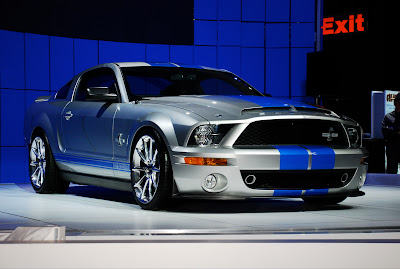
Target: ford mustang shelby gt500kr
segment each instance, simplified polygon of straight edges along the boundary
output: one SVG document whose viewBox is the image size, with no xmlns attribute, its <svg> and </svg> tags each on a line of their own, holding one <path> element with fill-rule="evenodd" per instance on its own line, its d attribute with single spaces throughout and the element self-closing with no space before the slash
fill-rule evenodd
<svg viewBox="0 0 400 269">
<path fill-rule="evenodd" d="M 366 151 L 361 147 L 362 129 L 356 122 L 329 110 L 290 100 L 275 99 L 265 96 L 237 76 L 227 71 L 196 66 L 179 66 L 175 64 L 121 63 L 112 63 L 95 66 L 79 74 L 58 91 L 54 97 L 39 97 L 27 111 L 25 121 L 25 135 L 29 151 L 29 165 L 31 184 L 37 193 L 65 192 L 71 182 L 132 191 L 137 202 L 144 209 L 161 209 L 174 197 L 235 198 L 273 197 L 299 197 L 307 202 L 330 204 L 339 203 L 349 196 L 359 196 L 366 177 L 366 166 L 363 161 Z"/>
</svg>

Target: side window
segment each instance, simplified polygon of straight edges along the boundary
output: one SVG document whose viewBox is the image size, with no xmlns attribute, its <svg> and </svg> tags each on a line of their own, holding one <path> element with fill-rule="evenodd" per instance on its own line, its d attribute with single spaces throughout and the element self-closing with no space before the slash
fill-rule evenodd
<svg viewBox="0 0 400 269">
<path fill-rule="evenodd" d="M 94 70 L 87 73 L 82 76 L 77 89 L 74 100 L 77 101 L 100 102 L 119 102 L 118 93 L 119 95 L 118 88 L 116 78 L 112 69 L 108 68 L 100 68 L 95 70 Z"/>
<path fill-rule="evenodd" d="M 58 91 L 55 97 L 55 99 L 66 99 L 68 95 L 70 87 L 71 87 L 72 81 L 73 80 L 71 80 Z"/>
</svg>

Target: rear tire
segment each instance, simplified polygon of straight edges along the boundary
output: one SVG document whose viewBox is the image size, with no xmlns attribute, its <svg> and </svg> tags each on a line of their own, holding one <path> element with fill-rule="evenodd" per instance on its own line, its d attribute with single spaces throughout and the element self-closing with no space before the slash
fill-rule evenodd
<svg viewBox="0 0 400 269">
<path fill-rule="evenodd" d="M 136 201 L 141 208 L 148 210 L 155 210 L 164 209 L 169 206 L 172 198 L 172 170 L 166 146 L 157 132 L 152 129 L 146 129 L 139 132 L 133 142 L 131 162 L 131 178 L 134 196 Z"/>
<path fill-rule="evenodd" d="M 63 193 L 67 190 L 69 186 L 69 182 L 62 180 L 59 175 L 58 168 L 56 164 L 47 139 L 46 135 L 42 132 L 36 132 L 33 136 L 32 142 L 29 147 L 29 171 L 30 179 L 33 189 L 38 193 Z"/>
</svg>

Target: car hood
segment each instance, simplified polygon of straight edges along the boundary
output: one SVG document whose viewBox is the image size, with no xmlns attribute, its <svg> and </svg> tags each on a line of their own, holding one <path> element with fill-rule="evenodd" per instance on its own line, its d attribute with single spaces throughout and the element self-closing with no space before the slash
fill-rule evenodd
<svg viewBox="0 0 400 269">
<path fill-rule="evenodd" d="M 182 96 L 160 97 L 142 100 L 140 104 L 147 105 L 159 105 L 176 107 L 198 115 L 209 121 L 220 120 L 237 120 L 261 116 L 283 114 L 310 114 L 321 113 L 325 115 L 330 115 L 331 111 L 315 107 L 315 106 L 300 102 L 287 99 L 278 99 L 270 97 L 241 95 L 231 96 L 212 96 L 208 95 L 192 96 Z"/>
</svg>

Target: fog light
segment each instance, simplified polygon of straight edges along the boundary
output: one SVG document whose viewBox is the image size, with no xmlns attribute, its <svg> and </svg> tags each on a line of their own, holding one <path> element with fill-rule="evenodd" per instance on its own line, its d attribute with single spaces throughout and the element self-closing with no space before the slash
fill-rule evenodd
<svg viewBox="0 0 400 269">
<path fill-rule="evenodd" d="M 210 174 L 203 179 L 201 185 L 202 183 L 202 187 L 206 192 L 213 193 L 223 192 L 228 186 L 228 182 L 227 178 L 223 175 L 218 173 L 213 173 L 215 174 Z"/>
<path fill-rule="evenodd" d="M 214 188 L 217 184 L 217 177 L 212 174 L 210 175 L 209 175 L 205 178 L 204 182 L 204 186 L 205 188 L 210 190 Z"/>
</svg>

